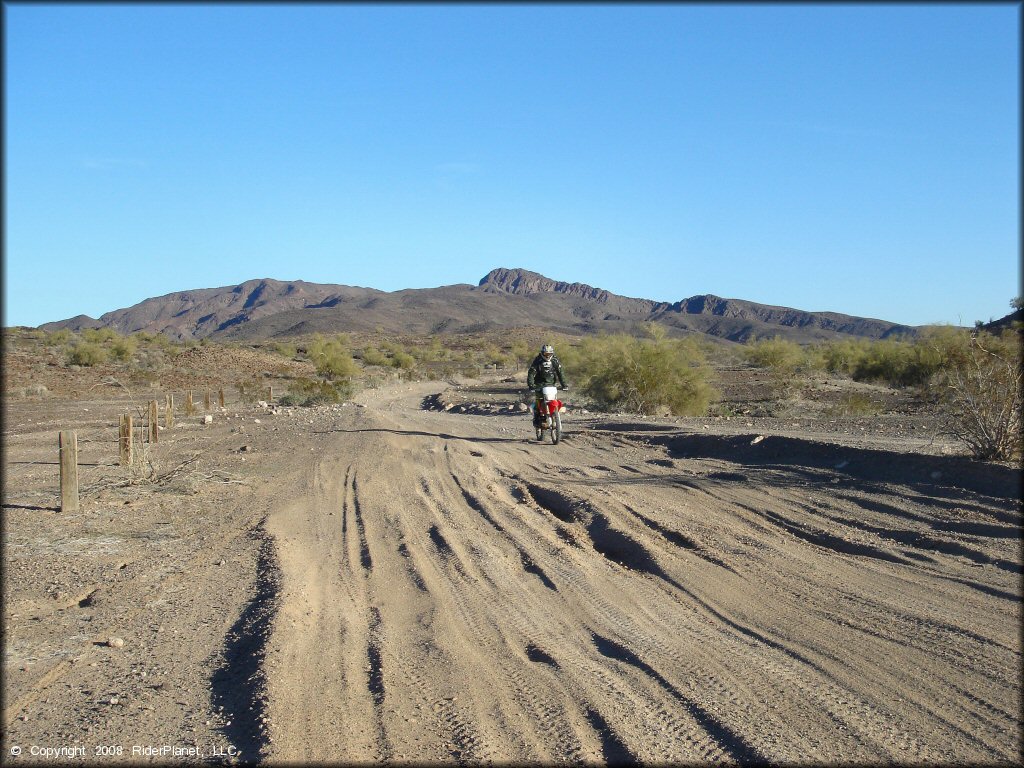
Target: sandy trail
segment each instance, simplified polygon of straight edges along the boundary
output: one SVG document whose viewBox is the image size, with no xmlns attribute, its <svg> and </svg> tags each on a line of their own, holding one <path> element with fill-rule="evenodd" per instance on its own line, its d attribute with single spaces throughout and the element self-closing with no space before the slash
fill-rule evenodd
<svg viewBox="0 0 1024 768">
<path fill-rule="evenodd" d="M 266 518 L 280 583 L 252 600 L 276 606 L 260 656 L 267 702 L 235 730 L 270 761 L 618 762 L 795 761 L 1013 762 L 1020 749 L 1020 509 L 1005 483 L 952 485 L 907 472 L 899 483 L 892 465 L 855 473 L 802 463 L 733 461 L 693 452 L 675 435 L 646 435 L 576 423 L 561 446 L 531 441 L 527 419 L 458 415 L 420 409 L 435 383 L 364 393 L 363 407 L 347 408 L 317 445 L 316 459 Z"/>
</svg>

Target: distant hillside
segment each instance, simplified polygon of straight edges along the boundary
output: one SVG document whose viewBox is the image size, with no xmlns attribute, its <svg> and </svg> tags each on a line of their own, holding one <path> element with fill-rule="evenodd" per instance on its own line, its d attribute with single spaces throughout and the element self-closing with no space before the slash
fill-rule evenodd
<svg viewBox="0 0 1024 768">
<path fill-rule="evenodd" d="M 1015 311 L 999 319 L 982 324 L 983 329 L 992 333 L 998 334 L 1005 330 L 1016 327 L 1019 331 L 1024 325 L 1024 309 L 1016 309 Z"/>
<path fill-rule="evenodd" d="M 678 334 L 701 333 L 735 341 L 777 335 L 801 342 L 847 335 L 874 338 L 917 334 L 915 327 L 834 313 L 805 311 L 707 295 L 695 296 L 671 303 L 622 296 L 578 282 L 559 282 L 529 270 L 500 268 L 491 271 L 477 285 L 463 284 L 388 292 L 368 288 L 267 279 L 248 281 L 236 286 L 185 291 L 146 300 L 131 307 L 108 312 L 97 320 L 84 316 L 42 325 L 43 330 L 110 327 L 122 333 L 143 331 L 163 333 L 175 339 L 206 338 L 257 340 L 307 334 L 381 330 L 391 333 L 447 333 L 538 326 L 570 334 L 633 331 L 643 322 L 659 322 Z"/>
</svg>

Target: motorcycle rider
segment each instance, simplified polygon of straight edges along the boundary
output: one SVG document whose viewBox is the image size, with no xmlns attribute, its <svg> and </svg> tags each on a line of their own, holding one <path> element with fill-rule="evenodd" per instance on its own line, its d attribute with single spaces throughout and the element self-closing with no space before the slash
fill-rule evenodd
<svg viewBox="0 0 1024 768">
<path fill-rule="evenodd" d="M 539 427 L 543 425 L 543 412 L 544 401 L 542 391 L 542 387 L 553 385 L 557 382 L 562 390 L 567 390 L 561 363 L 555 355 L 553 346 L 549 344 L 544 344 L 528 369 L 527 380 L 527 385 L 535 399 L 534 418 L 534 426 Z"/>
</svg>

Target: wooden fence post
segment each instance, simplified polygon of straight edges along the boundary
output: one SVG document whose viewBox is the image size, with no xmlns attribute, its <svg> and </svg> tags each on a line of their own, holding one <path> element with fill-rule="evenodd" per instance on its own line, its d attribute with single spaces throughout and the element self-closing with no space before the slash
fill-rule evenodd
<svg viewBox="0 0 1024 768">
<path fill-rule="evenodd" d="M 187 390 L 186 394 L 185 409 L 186 416 L 190 416 L 193 415 L 194 411 L 193 393 L 192 390 Z"/>
<path fill-rule="evenodd" d="M 79 493 L 77 463 L 77 433 L 73 431 L 59 431 L 60 484 L 60 512 L 78 511 L 79 507 Z"/>
<path fill-rule="evenodd" d="M 273 400 L 273 386 L 268 386 L 267 391 L 267 402 L 272 404 Z"/>
<path fill-rule="evenodd" d="M 219 406 L 224 409 L 225 403 L 224 391 L 222 387 L 218 392 L 219 402 Z"/>
<path fill-rule="evenodd" d="M 165 406 L 165 427 L 170 430 L 174 425 L 174 416 L 173 412 L 174 406 L 174 399 L 172 394 L 168 394 L 166 397 Z"/>
<path fill-rule="evenodd" d="M 119 438 L 120 456 L 120 464 L 123 466 L 130 465 L 132 460 L 133 447 L 132 432 L 132 418 L 131 414 L 123 414 L 120 418 Z"/>
<path fill-rule="evenodd" d="M 156 400 L 150 401 L 149 414 L 149 441 L 152 445 L 158 442 L 158 404 Z"/>
<path fill-rule="evenodd" d="M 204 413 L 208 413 L 211 409 L 211 395 L 209 391 L 204 393 Z"/>
</svg>

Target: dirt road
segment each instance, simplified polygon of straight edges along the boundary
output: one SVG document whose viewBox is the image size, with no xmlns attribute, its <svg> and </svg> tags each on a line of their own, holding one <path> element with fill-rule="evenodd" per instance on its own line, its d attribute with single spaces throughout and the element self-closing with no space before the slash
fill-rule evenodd
<svg viewBox="0 0 1024 768">
<path fill-rule="evenodd" d="M 271 514 L 266 527 L 278 544 L 282 604 L 269 642 L 267 755 L 279 760 L 638 761 L 984 761 L 1014 758 L 1020 738 L 1019 515 L 1012 500 L 939 486 L 925 476 L 896 487 L 799 465 L 738 466 L 726 461 L 676 456 L 671 445 L 645 445 L 613 431 L 578 431 L 559 446 L 529 441 L 525 420 L 451 415 L 419 410 L 424 390 L 379 397 L 337 425 L 307 480 L 307 492 Z"/>
<path fill-rule="evenodd" d="M 535 442 L 524 415 L 467 415 L 422 408 L 437 383 L 366 392 L 327 421 L 284 429 L 263 438 L 265 482 L 244 493 L 245 513 L 220 523 L 237 536 L 238 565 L 202 566 L 188 571 L 192 592 L 225 602 L 224 619 L 176 647 L 192 677 L 211 675 L 210 686 L 182 684 L 182 706 L 206 695 L 219 718 L 204 726 L 243 760 L 330 762 L 879 762 L 1002 763 L 1021 757 L 1021 516 L 1017 473 L 957 458 L 825 444 L 804 435 L 711 434 L 641 422 L 575 416 L 561 445 Z M 152 707 L 116 721 L 125 732 L 159 738 Z M 197 734 L 164 705 L 164 726 L 181 739 Z M 46 692 L 25 682 L 12 704 L 35 701 Z M 16 721 L 14 708 L 7 724 L 23 739 L 33 724 Z M 152 655 L 170 654 L 168 639 L 153 640 Z"/>
</svg>

